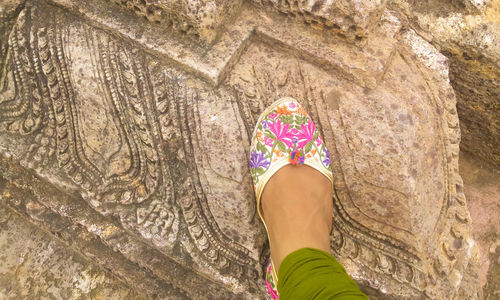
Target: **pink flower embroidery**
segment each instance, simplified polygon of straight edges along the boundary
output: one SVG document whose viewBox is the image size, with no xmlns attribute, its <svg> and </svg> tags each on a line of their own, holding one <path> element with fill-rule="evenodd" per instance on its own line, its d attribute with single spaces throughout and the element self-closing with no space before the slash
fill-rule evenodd
<svg viewBox="0 0 500 300">
<path fill-rule="evenodd" d="M 303 147 L 313 139 L 313 137 L 315 130 L 315 123 L 310 120 L 309 119 L 307 124 L 301 124 L 301 130 L 298 132 L 297 137 L 298 141 L 297 146 L 299 149 Z"/>
<path fill-rule="evenodd" d="M 264 141 L 265 145 L 270 146 L 272 147 L 273 145 L 274 144 L 272 139 L 267 137 L 268 136 L 264 136 Z"/>
<path fill-rule="evenodd" d="M 278 119 L 273 123 L 269 122 L 269 130 L 276 136 L 277 140 L 284 142 L 288 147 L 292 148 L 293 146 L 292 140 L 293 136 L 293 131 L 292 133 L 289 129 L 289 124 L 282 124 L 280 120 Z"/>
<path fill-rule="evenodd" d="M 277 113 L 273 113 L 267 116 L 271 119 L 275 119 L 277 117 Z"/>
<path fill-rule="evenodd" d="M 279 299 L 278 297 L 278 293 L 269 285 L 267 285 L 267 289 L 268 293 L 271 297 L 271 299 L 275 300 Z"/>
<path fill-rule="evenodd" d="M 267 276 L 265 278 L 265 282 L 268 294 L 270 295 L 271 299 L 276 300 L 278 300 L 279 299 L 277 291 L 273 288 L 271 284 L 268 280 L 268 276 L 272 276 L 269 274 L 273 271 L 271 271 L 271 266 L 270 264 L 267 272 Z"/>
<path fill-rule="evenodd" d="M 322 142 L 321 137 L 318 137 L 316 141 L 316 145 L 319 146 L 323 143 Z"/>
<path fill-rule="evenodd" d="M 292 102 L 290 102 L 288 106 L 289 106 L 290 109 L 294 109 L 296 106 L 296 104 Z"/>
</svg>

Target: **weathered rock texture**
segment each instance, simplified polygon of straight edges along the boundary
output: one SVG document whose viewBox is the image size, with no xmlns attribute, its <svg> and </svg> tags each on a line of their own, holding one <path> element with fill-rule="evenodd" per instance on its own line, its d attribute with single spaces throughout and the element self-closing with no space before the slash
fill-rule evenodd
<svg viewBox="0 0 500 300">
<path fill-rule="evenodd" d="M 458 167 L 460 132 L 455 95 L 449 80 L 447 58 L 413 29 L 399 6 L 381 1 L 159 1 L 42 0 L 38 1 L 10 1 L 2 22 L 3 45 L 0 90 L 0 177 L 2 181 L 2 202 L 43 227 L 55 232 L 65 241 L 150 297 L 166 297 L 174 299 L 245 299 L 264 298 L 263 265 L 269 254 L 264 230 L 257 218 L 247 161 L 251 131 L 260 112 L 279 97 L 292 96 L 302 101 L 320 128 L 331 153 L 335 185 L 332 251 L 363 289 L 375 299 L 476 299 L 480 294 L 478 279 L 479 254 L 471 235 L 471 224 Z"/>
<path fill-rule="evenodd" d="M 126 286 L 99 266 L 94 264 L 56 239 L 50 234 L 27 222 L 0 203 L 0 299 L 146 299 L 131 288 Z"/>
<path fill-rule="evenodd" d="M 460 172 L 464 181 L 464 192 L 468 200 L 468 206 L 471 216 L 473 228 L 473 235 L 477 243 L 480 250 L 480 267 L 479 278 L 480 284 L 483 288 L 483 293 L 484 299 L 496 299 L 500 297 L 500 224 L 498 217 L 500 214 L 500 170 L 492 168 L 490 164 L 481 161 L 467 153 L 462 153 L 460 157 Z"/>
<path fill-rule="evenodd" d="M 450 79 L 457 97 L 457 105 L 462 135 L 461 148 L 494 164 L 498 169 L 500 165 L 500 16 L 500 0 L 429 1 L 424 1 L 394 1 L 407 16 L 412 27 L 428 41 L 449 58 L 450 70 Z"/>
<path fill-rule="evenodd" d="M 109 0 L 129 10 L 133 11 L 138 15 L 143 17 L 151 22 L 160 24 L 164 27 L 168 27 L 180 33 L 199 38 L 206 42 L 213 41 L 220 27 L 224 21 L 232 16 L 233 10 L 241 4 L 241 0 L 224 0 L 212 1 L 194 0 L 190 1 L 172 0 Z"/>
</svg>

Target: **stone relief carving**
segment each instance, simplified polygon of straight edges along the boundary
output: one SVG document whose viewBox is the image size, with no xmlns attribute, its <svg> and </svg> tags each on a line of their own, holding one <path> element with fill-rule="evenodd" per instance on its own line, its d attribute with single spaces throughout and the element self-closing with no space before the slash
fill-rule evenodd
<svg viewBox="0 0 500 300">
<path fill-rule="evenodd" d="M 282 12 L 314 26 L 318 26 L 324 29 L 331 30 L 352 40 L 361 41 L 378 22 L 386 4 L 386 0 L 370 1 L 323 1 L 321 0 L 307 1 L 302 0 L 296 1 L 259 0 L 253 0 L 254 3 L 260 6 L 269 6 Z"/>
<path fill-rule="evenodd" d="M 451 236 L 451 232 L 467 230 L 467 213 L 460 181 L 454 173 L 458 152 L 457 138 L 459 134 L 456 122 L 451 121 L 456 112 L 452 102 L 454 98 L 452 91 L 448 85 L 435 86 L 429 82 L 440 80 L 445 82 L 446 77 L 430 80 L 426 64 L 434 68 L 442 68 L 445 59 L 430 47 L 419 54 L 418 49 L 404 49 L 411 47 L 411 39 L 418 38 L 412 32 L 403 37 L 403 43 L 392 59 L 378 87 L 369 91 L 349 82 L 318 71 L 310 65 L 298 63 L 273 51 L 252 46 L 236 67 L 231 82 L 237 90 L 248 119 L 254 120 L 263 107 L 267 106 L 273 98 L 289 95 L 305 100 L 313 116 L 319 120 L 325 136 L 337 151 L 333 154 L 335 185 L 337 194 L 334 200 L 336 211 L 332 246 L 340 255 L 359 260 L 363 265 L 376 272 L 388 274 L 394 279 L 419 291 L 432 291 L 437 281 L 432 264 L 436 264 L 440 277 L 448 275 L 456 267 L 457 259 L 470 249 L 472 240 L 461 235 Z M 438 254 L 427 262 L 424 253 L 429 253 L 425 245 L 427 234 L 437 228 L 437 232 L 442 231 L 441 245 L 443 252 L 434 249 L 430 252 Z M 436 61 L 426 61 L 424 56 L 420 62 L 409 56 L 409 51 L 413 55 L 436 55 Z M 435 132 L 434 138 L 444 139 L 440 143 L 426 142 L 430 132 Z M 404 82 L 412 82 L 417 86 L 402 93 Z M 434 183 L 424 182 L 418 178 L 434 178 Z M 265 62 L 260 64 L 258 69 L 252 66 L 258 61 Z M 447 219 L 449 214 L 452 219 L 443 226 L 442 222 Z M 442 124 L 443 119 L 449 119 L 450 123 Z M 436 240 L 432 240 L 428 246 L 433 247 Z M 411 75 L 410 69 L 414 69 L 417 74 Z M 454 191 L 457 184 L 459 195 Z M 378 122 L 369 126 L 374 120 Z"/>
<path fill-rule="evenodd" d="M 458 143 L 460 139 L 454 94 L 449 84 L 446 59 L 412 30 L 404 30 L 397 16 L 386 9 L 379 22 L 354 21 L 361 29 L 371 22 L 376 25 L 361 47 L 332 36 L 326 39 L 315 36 L 314 28 L 292 25 L 281 31 L 276 24 L 288 24 L 290 18 L 245 5 L 232 30 L 231 43 L 216 42 L 201 55 L 196 49 L 182 61 L 142 43 L 140 38 L 124 39 L 124 31 L 99 25 L 103 19 L 76 9 L 81 15 L 74 15 L 76 3 L 57 0 L 58 4 L 73 3 L 66 10 L 44 1 L 29 2 L 19 15 L 10 35 L 0 94 L 0 149 L 52 184 L 82 197 L 93 209 L 106 217 L 118 220 L 119 225 L 164 255 L 237 293 L 255 297 L 263 292 L 262 265 L 266 255 L 265 233 L 257 220 L 246 159 L 251 131 L 257 117 L 266 106 L 281 96 L 292 96 L 302 101 L 321 128 L 332 154 L 336 193 L 332 250 L 361 285 L 395 297 L 422 297 L 440 298 L 455 294 L 474 259 L 475 249 L 470 234 L 470 223 L 458 170 Z M 258 12 L 267 15 L 256 24 L 253 15 Z M 204 62 L 203 57 L 217 57 L 221 63 Z M 199 72 L 185 65 L 196 66 L 198 60 L 205 71 Z M 220 41 L 229 41 L 222 33 Z M 206 71 L 208 78 L 198 75 Z"/>
<path fill-rule="evenodd" d="M 240 0 L 233 1 L 229 0 L 217 1 L 207 1 L 201 0 L 193 1 L 139 0 L 110 0 L 118 5 L 132 11 L 136 14 L 145 18 L 149 21 L 167 26 L 181 33 L 189 35 L 196 38 L 201 38 L 204 42 L 209 42 L 213 41 L 219 28 L 223 23 L 226 18 L 230 18 L 235 7 L 239 6 L 241 2 Z"/>
<path fill-rule="evenodd" d="M 55 167 L 55 163 L 38 164 L 37 158 L 45 155 L 47 160 L 57 160 L 57 168 L 64 172 L 57 177 L 68 184 L 76 185 L 86 200 L 101 213 L 118 216 L 125 227 L 132 229 L 166 251 L 171 251 L 178 241 L 179 213 L 181 209 L 189 233 L 199 251 L 220 270 L 236 274 L 256 265 L 247 256 L 248 250 L 236 244 L 221 233 L 210 212 L 197 174 L 192 173 L 196 168 L 191 160 L 194 156 L 192 142 L 196 139 L 188 137 L 190 105 L 198 98 L 197 91 L 189 89 L 174 70 L 161 79 L 161 74 L 150 73 L 148 67 L 155 64 L 136 49 L 126 48 L 104 32 L 91 30 L 87 25 L 77 22 L 65 29 L 57 28 L 57 22 L 67 22 L 66 15 L 35 6 L 23 11 L 10 39 L 11 48 L 8 69 L 16 86 L 2 94 L 2 123 L 7 131 L 28 134 L 44 128 L 41 134 L 29 148 L 25 161 L 29 161 L 29 166 L 36 169 L 43 165 Z M 54 19 L 39 26 L 34 18 L 40 13 Z M 173 136 L 163 142 L 162 134 L 171 131 Z M 179 127 L 171 128 L 172 119 Z M 164 142 L 172 145 L 163 148 Z"/>
</svg>

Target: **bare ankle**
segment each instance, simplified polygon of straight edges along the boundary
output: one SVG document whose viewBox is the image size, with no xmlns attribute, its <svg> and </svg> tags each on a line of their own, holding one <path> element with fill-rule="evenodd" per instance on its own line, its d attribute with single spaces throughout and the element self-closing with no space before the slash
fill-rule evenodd
<svg viewBox="0 0 500 300">
<path fill-rule="evenodd" d="M 291 166 L 286 166 L 276 173 L 269 181 L 262 195 L 262 208 L 265 222 L 269 231 L 272 258 L 277 271 L 282 260 L 290 253 L 301 248 L 309 247 L 329 251 L 329 237 L 332 219 L 332 187 L 330 181 L 318 171 L 306 166 L 297 167 Z"/>
</svg>

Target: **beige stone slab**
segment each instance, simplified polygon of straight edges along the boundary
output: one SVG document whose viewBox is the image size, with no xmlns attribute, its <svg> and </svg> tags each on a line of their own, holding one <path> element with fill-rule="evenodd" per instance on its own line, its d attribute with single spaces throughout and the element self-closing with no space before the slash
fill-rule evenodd
<svg viewBox="0 0 500 300">
<path fill-rule="evenodd" d="M 158 24 L 153 24 L 133 16 L 130 12 L 117 10 L 111 17 L 107 12 L 113 8 L 96 0 L 84 2 L 71 0 L 54 0 L 53 2 L 83 16 L 99 27 L 109 30 L 135 42 L 149 52 L 171 61 L 187 71 L 203 79 L 216 86 L 222 82 L 246 47 L 256 39 L 266 40 L 270 43 L 281 45 L 289 51 L 317 63 L 330 72 L 342 72 L 346 76 L 369 88 L 374 88 L 383 73 L 387 62 L 394 52 L 394 48 L 401 25 L 396 16 L 389 12 L 385 12 L 371 35 L 360 45 L 345 43 L 345 40 L 334 35 L 325 35 L 322 31 L 310 26 L 299 24 L 292 19 L 271 12 L 259 11 L 251 6 L 243 5 L 235 18 L 220 29 L 219 37 L 210 45 L 202 46 Z"/>
<path fill-rule="evenodd" d="M 348 37 L 353 40 L 365 37 L 371 33 L 370 30 L 377 24 L 386 4 L 386 0 L 370 1 L 358 1 L 344 0 L 338 1 L 326 0 L 309 0 L 289 1 L 267 0 L 252 0 L 256 5 L 273 8 L 298 20 L 321 28 L 326 32 L 329 30 L 336 32 Z"/>
<path fill-rule="evenodd" d="M 408 28 L 400 13 L 387 9 L 368 37 L 356 44 L 336 35 L 328 35 L 316 26 L 302 24 L 275 11 L 244 5 L 232 24 L 228 22 L 213 44 L 196 43 L 170 29 L 138 18 L 132 11 L 120 10 L 113 14 L 107 4 L 59 0 L 50 2 L 29 2 L 19 15 L 9 37 L 0 95 L 0 152 L 22 165 L 9 174 L 9 181 L 21 182 L 27 178 L 15 176 L 25 170 L 37 175 L 46 189 L 62 190 L 59 197 L 38 198 L 58 215 L 68 217 L 124 256 L 124 261 L 138 264 L 158 280 L 172 283 L 193 298 L 206 294 L 215 299 L 227 297 L 258 298 L 265 290 L 262 276 L 269 253 L 265 233 L 257 218 L 247 161 L 252 130 L 261 111 L 280 97 L 291 96 L 303 103 L 318 126 L 329 149 L 334 176 L 332 251 L 356 280 L 372 297 L 415 298 L 477 298 L 477 248 L 471 234 L 471 223 L 458 167 L 460 133 L 454 92 L 449 83 L 447 59 L 414 30 Z M 23 187 L 37 190 L 37 185 Z"/>
<path fill-rule="evenodd" d="M 73 251 L 55 237 L 22 218 L 4 205 L 0 203 L 0 299 L 40 299 L 44 298 L 65 299 L 145 299 L 147 298 L 125 284 L 94 262 Z"/>
</svg>

